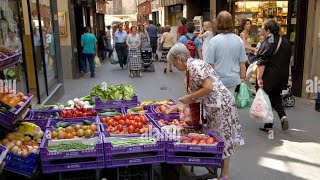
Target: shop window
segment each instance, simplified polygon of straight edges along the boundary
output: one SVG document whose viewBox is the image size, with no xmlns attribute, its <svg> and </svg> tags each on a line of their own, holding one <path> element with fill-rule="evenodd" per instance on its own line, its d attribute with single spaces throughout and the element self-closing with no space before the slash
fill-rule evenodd
<svg viewBox="0 0 320 180">
<path fill-rule="evenodd" d="M 258 43 L 258 35 L 262 30 L 262 26 L 265 21 L 269 18 L 273 18 L 277 20 L 281 27 L 281 34 L 286 36 L 288 28 L 287 26 L 288 6 L 288 1 L 240 1 L 235 3 L 235 30 L 238 35 L 242 29 L 241 25 L 243 20 L 248 19 L 252 21 L 251 35 L 253 43 Z"/>
<path fill-rule="evenodd" d="M 31 22 L 30 22 L 33 33 L 32 37 L 33 39 L 33 45 L 35 54 L 34 61 L 36 69 L 35 71 L 37 78 L 37 85 L 38 91 L 40 98 L 40 102 L 49 95 L 56 86 L 58 82 L 57 66 L 56 59 L 56 54 L 54 41 L 53 22 L 52 20 L 51 5 L 49 0 L 43 0 L 39 1 L 30 1 Z"/>
<path fill-rule="evenodd" d="M 19 9 L 18 4 L 16 0 L 8 0 L 7 3 L 1 3 L 0 10 L 0 44 L 2 47 L 0 53 L 6 56 L 6 49 L 8 48 L 18 54 L 22 52 L 22 40 L 20 36 L 20 25 Z M 0 78 L 9 84 L 19 92 L 27 93 L 27 82 L 25 76 L 24 63 L 24 58 L 21 56 L 19 59 L 18 64 L 12 63 L 12 65 L 5 65 L 1 62 L 0 69 Z"/>
</svg>

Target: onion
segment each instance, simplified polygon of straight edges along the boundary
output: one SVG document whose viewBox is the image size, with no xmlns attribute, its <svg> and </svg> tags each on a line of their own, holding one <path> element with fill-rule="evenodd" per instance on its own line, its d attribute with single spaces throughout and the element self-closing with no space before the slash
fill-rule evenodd
<svg viewBox="0 0 320 180">
<path fill-rule="evenodd" d="M 27 150 L 30 152 L 33 148 L 32 146 L 27 146 Z"/>
<path fill-rule="evenodd" d="M 10 141 L 16 140 L 15 139 L 15 138 L 14 134 L 10 133 L 7 135 L 7 139 Z"/>
<path fill-rule="evenodd" d="M 2 143 L 5 147 L 8 142 L 9 144 L 9 140 L 5 138 L 2 140 Z"/>
<path fill-rule="evenodd" d="M 23 149 L 21 153 L 22 158 L 23 157 L 27 157 L 29 155 L 27 150 L 25 149 Z"/>
<path fill-rule="evenodd" d="M 21 140 L 17 140 L 15 143 L 16 146 L 21 147 L 22 145 L 22 141 Z"/>
<path fill-rule="evenodd" d="M 14 146 L 10 149 L 10 152 L 16 155 L 18 155 L 19 151 L 21 151 L 21 149 L 17 146 L 16 145 Z"/>
<path fill-rule="evenodd" d="M 33 148 L 31 151 L 28 152 L 33 153 L 35 154 L 38 153 L 38 149 Z"/>
<path fill-rule="evenodd" d="M 7 148 L 9 149 L 14 146 L 14 143 L 12 142 L 8 142 L 6 145 Z"/>
<path fill-rule="evenodd" d="M 39 150 L 39 146 L 34 146 L 33 149 L 36 149 L 38 151 Z"/>
</svg>

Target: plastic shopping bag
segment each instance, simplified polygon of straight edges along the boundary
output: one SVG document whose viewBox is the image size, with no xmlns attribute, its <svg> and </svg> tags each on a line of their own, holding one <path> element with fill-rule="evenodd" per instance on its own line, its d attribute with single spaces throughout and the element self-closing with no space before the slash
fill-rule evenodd
<svg viewBox="0 0 320 180">
<path fill-rule="evenodd" d="M 101 67 L 101 64 L 98 56 L 95 56 L 94 60 L 95 68 L 97 68 Z"/>
<path fill-rule="evenodd" d="M 110 59 L 110 63 L 113 64 L 118 64 L 119 62 L 117 54 L 118 53 L 114 50 L 112 55 Z"/>
<path fill-rule="evenodd" d="M 258 92 L 257 90 L 256 96 L 254 100 L 250 109 L 250 115 L 251 117 L 256 119 L 257 122 L 266 123 L 273 123 L 274 118 L 271 104 L 270 100 L 268 96 L 264 91 L 263 89 L 259 88 Z"/>
<path fill-rule="evenodd" d="M 257 61 L 253 63 L 248 67 L 246 74 L 246 80 L 247 80 L 251 83 L 255 84 L 256 83 L 257 73 L 257 66 L 258 68 L 257 64 Z"/>
<path fill-rule="evenodd" d="M 247 84 L 243 83 L 241 83 L 240 86 L 239 91 L 236 96 L 236 104 L 239 109 L 242 109 L 249 108 L 251 103 L 250 98 L 250 90 Z"/>
</svg>

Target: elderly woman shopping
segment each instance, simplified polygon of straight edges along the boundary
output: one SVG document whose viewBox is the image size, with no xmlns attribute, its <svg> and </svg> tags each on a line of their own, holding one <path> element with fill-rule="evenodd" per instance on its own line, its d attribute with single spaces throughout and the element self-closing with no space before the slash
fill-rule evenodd
<svg viewBox="0 0 320 180">
<path fill-rule="evenodd" d="M 214 70 L 207 62 L 200 60 L 191 58 L 188 50 L 185 45 L 181 43 L 178 43 L 170 49 L 167 57 L 179 71 L 186 72 L 188 94 L 179 99 L 180 102 L 186 104 L 191 104 L 197 102 L 201 102 L 203 105 L 204 116 L 207 121 L 208 128 L 224 139 L 225 143 L 223 161 L 223 165 L 221 173 L 221 177 L 230 179 L 229 168 L 230 156 L 234 154 L 236 146 L 244 145 L 244 140 L 241 133 L 241 127 L 237 110 L 234 98 L 230 92 L 223 84 Z"/>
</svg>

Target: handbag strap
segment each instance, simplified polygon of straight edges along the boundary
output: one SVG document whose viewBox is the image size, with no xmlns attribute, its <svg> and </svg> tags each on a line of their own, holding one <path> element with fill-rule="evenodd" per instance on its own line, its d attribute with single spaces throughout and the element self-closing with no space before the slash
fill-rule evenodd
<svg viewBox="0 0 320 180">
<path fill-rule="evenodd" d="M 276 50 L 273 55 L 275 55 L 278 51 L 280 47 L 282 41 L 282 37 L 280 36 L 278 44 Z"/>
</svg>

